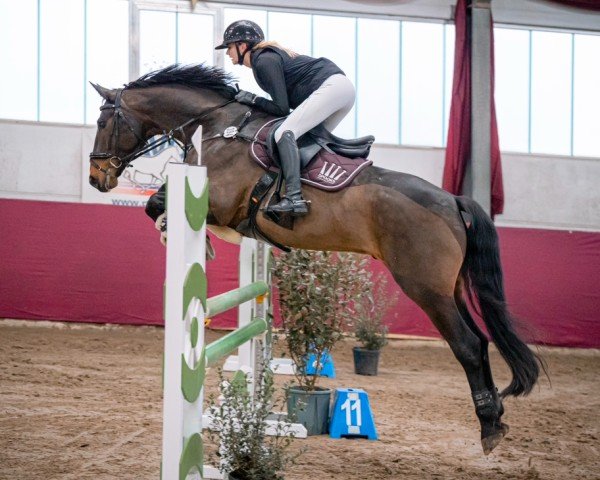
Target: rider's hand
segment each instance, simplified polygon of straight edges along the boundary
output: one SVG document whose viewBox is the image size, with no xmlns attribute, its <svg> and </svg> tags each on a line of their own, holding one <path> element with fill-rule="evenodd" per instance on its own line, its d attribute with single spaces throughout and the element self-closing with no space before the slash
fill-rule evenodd
<svg viewBox="0 0 600 480">
<path fill-rule="evenodd" d="M 256 95 L 250 92 L 242 90 L 241 90 L 236 94 L 235 98 L 238 102 L 246 105 L 250 105 L 251 106 L 255 104 L 256 99 Z"/>
<path fill-rule="evenodd" d="M 167 224 L 166 211 L 159 216 L 155 222 L 155 227 L 160 233 L 160 242 L 164 245 L 162 246 L 166 246 L 167 236 Z"/>
</svg>

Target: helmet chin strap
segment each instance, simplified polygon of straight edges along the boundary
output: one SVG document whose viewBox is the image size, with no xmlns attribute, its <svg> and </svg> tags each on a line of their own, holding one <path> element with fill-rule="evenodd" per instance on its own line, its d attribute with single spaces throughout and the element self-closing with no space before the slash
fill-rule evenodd
<svg viewBox="0 0 600 480">
<path fill-rule="evenodd" d="M 239 65 L 243 65 L 244 63 L 245 56 L 250 52 L 250 49 L 246 43 L 247 47 L 247 48 L 245 52 L 242 54 L 240 51 L 239 44 L 237 43 L 235 43 L 236 50 L 238 58 L 238 60 L 237 64 Z"/>
</svg>

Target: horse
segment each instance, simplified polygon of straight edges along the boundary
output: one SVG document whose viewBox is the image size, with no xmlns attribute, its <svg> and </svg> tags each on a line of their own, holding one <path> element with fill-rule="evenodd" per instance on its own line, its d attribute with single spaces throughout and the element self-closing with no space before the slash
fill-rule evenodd
<svg viewBox="0 0 600 480">
<path fill-rule="evenodd" d="M 509 431 L 508 425 L 502 422 L 504 411 L 502 400 L 508 396 L 524 396 L 530 393 L 545 366 L 543 360 L 526 345 L 516 332 L 515 321 L 506 304 L 497 233 L 491 219 L 479 205 L 470 198 L 453 195 L 413 175 L 391 171 L 371 165 L 360 172 L 349 187 L 337 192 L 327 192 L 308 186 L 303 187 L 303 195 L 310 203 L 310 214 L 295 220 L 293 229 L 285 228 L 259 214 L 256 219 L 258 226 L 273 241 L 292 248 L 353 252 L 370 255 L 384 263 L 401 289 L 428 315 L 465 371 L 481 430 L 481 442 L 484 454 L 489 454 Z M 225 128 L 239 123 L 250 108 L 235 101 L 235 79 L 220 68 L 201 65 L 173 65 L 143 76 L 118 90 L 93 85 L 103 98 L 93 150 L 90 155 L 90 185 L 103 192 L 113 189 L 126 166 L 148 148 L 148 140 L 156 135 L 176 140 L 188 151 L 189 140 L 200 124 L 203 128 L 201 163 L 206 167 L 209 180 L 209 204 L 208 225 L 236 229 L 248 216 L 248 206 L 253 188 L 265 171 L 250 158 L 249 144 L 244 138 L 223 136 Z M 499 393 L 494 383 L 488 355 L 489 339 L 477 325 L 468 307 L 468 300 L 482 318 L 489 334 L 513 375 L 509 385 Z M 243 131 L 255 132 L 273 116 L 254 108 Z M 198 153 L 192 150 L 188 153 L 192 162 Z"/>
</svg>

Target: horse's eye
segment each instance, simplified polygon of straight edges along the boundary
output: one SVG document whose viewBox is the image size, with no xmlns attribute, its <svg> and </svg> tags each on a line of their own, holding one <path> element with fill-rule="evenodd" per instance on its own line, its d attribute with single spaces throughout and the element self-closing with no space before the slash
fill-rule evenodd
<svg viewBox="0 0 600 480">
<path fill-rule="evenodd" d="M 106 122 L 104 120 L 100 120 L 97 122 L 98 128 L 102 128 L 106 127 Z"/>
</svg>

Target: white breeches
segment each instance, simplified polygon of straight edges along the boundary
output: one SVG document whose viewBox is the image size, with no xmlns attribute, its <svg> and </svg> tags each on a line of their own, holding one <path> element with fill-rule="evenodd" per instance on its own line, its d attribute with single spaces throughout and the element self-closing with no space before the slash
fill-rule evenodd
<svg viewBox="0 0 600 480">
<path fill-rule="evenodd" d="M 276 141 L 279 141 L 283 133 L 288 130 L 292 132 L 296 139 L 314 127 L 322 123 L 327 130 L 331 131 L 337 126 L 353 107 L 355 99 L 355 89 L 352 83 L 345 75 L 336 74 L 331 76 L 315 91 L 290 114 L 277 130 L 274 135 Z"/>
</svg>

